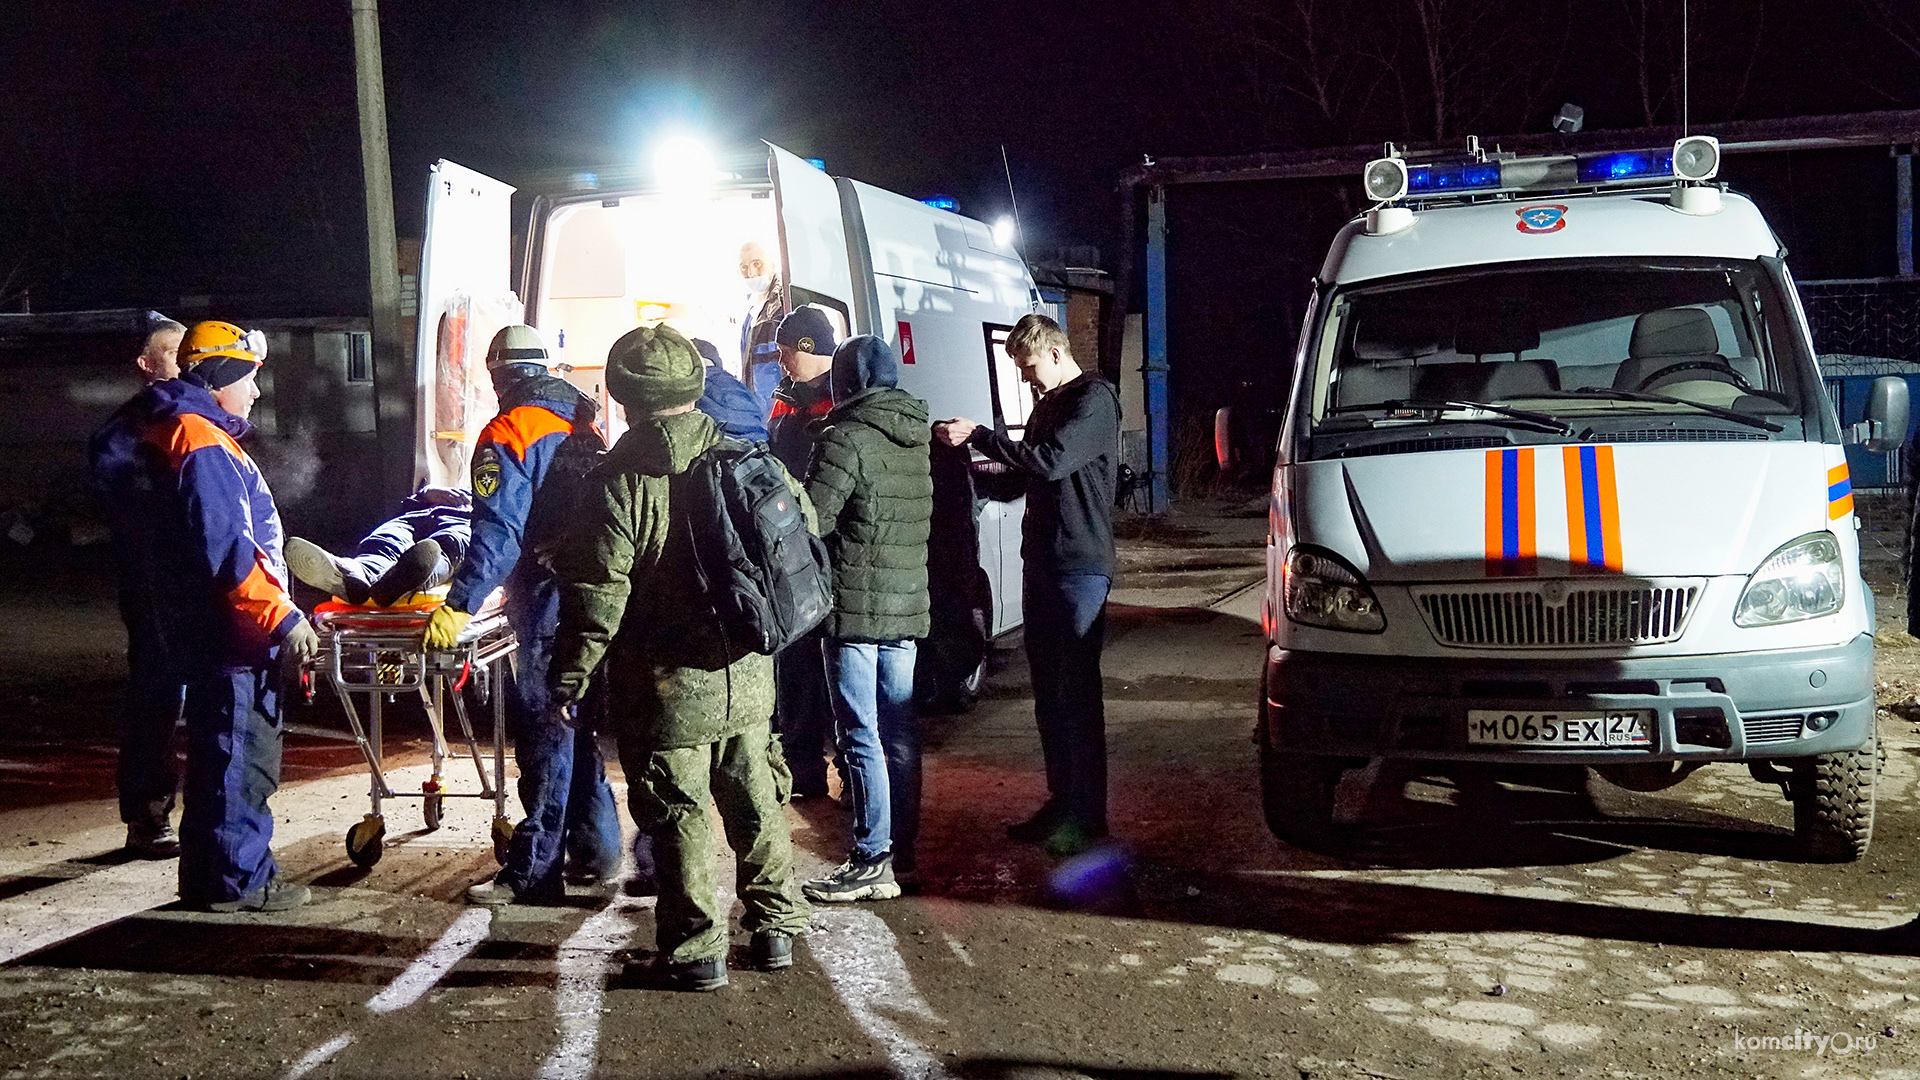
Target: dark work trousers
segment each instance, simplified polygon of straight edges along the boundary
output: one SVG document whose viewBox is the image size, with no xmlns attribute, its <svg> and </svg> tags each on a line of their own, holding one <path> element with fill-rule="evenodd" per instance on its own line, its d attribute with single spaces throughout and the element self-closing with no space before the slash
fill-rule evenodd
<svg viewBox="0 0 1920 1080">
<path fill-rule="evenodd" d="M 557 620 L 557 593 L 547 587 L 536 590 L 531 612 L 511 605 L 508 611 L 519 641 L 513 657 L 513 686 L 507 712 L 520 772 L 518 792 L 525 817 L 514 829 L 503 868 L 496 879 L 513 888 L 517 896 L 535 903 L 556 903 L 564 898 L 563 872 L 569 859 L 582 876 L 606 876 L 619 867 L 622 849 L 618 812 L 590 721 L 575 730 L 548 719 L 548 677 Z"/>
<path fill-rule="evenodd" d="M 121 821 L 150 831 L 168 825 L 182 779 L 177 727 L 182 711 L 185 686 L 170 665 L 149 599 L 138 586 L 123 586 L 119 592 L 119 607 L 128 637 L 128 680 L 120 716 L 120 742 L 117 776 Z"/>
<path fill-rule="evenodd" d="M 833 714 L 826 667 L 822 651 L 823 633 L 817 630 L 797 640 L 775 656 L 776 692 L 775 726 L 792 776 L 793 792 L 806 797 L 824 797 L 828 792 L 826 755 L 832 742 Z"/>
<path fill-rule="evenodd" d="M 271 668 L 210 673 L 187 683 L 184 702 L 188 755 L 180 836 L 179 888 L 182 898 L 193 904 L 236 900 L 265 886 L 278 870 L 269 848 L 274 825 L 267 798 L 279 787 L 282 734 Z"/>
<path fill-rule="evenodd" d="M 1031 672 L 1035 709 L 1053 811 L 1098 834 L 1106 831 L 1107 767 L 1100 660 L 1104 635 L 1104 607 L 1110 585 L 1109 577 L 1088 573 L 1053 574 L 1029 564 L 1023 579 L 1024 639 Z"/>
<path fill-rule="evenodd" d="M 434 506 L 405 513 L 385 522 L 362 540 L 351 561 L 357 564 L 366 582 L 376 581 L 396 564 L 400 557 L 416 543 L 431 538 L 441 548 L 443 564 L 435 576 L 444 579 L 460 562 L 471 542 L 470 511 L 464 507 Z"/>
</svg>

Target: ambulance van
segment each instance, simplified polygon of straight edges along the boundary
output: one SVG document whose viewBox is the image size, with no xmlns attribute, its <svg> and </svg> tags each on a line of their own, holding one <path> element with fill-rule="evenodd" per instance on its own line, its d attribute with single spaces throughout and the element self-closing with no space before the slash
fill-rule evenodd
<svg viewBox="0 0 1920 1080">
<path fill-rule="evenodd" d="M 727 367 L 739 372 L 749 300 L 738 264 L 743 243 L 756 242 L 779 262 L 777 279 L 790 306 L 818 305 L 843 332 L 882 335 L 902 356 L 900 387 L 928 401 L 934 418 L 965 416 L 1021 431 L 1032 405 L 1031 393 L 1004 351 L 1005 336 L 1021 315 L 1045 309 L 1023 258 L 979 221 L 853 180 L 829 176 L 818 164 L 771 146 L 730 161 L 661 162 L 647 183 L 605 188 L 583 175 L 565 192 L 534 197 L 517 281 L 510 279 L 514 187 L 445 160 L 432 169 L 419 284 L 416 481 L 464 486 L 473 440 L 496 409 L 483 355 L 495 329 L 521 320 L 541 331 L 558 372 L 600 403 L 610 442 L 627 427 L 621 408 L 606 392 L 603 368 L 614 340 L 643 323 L 660 322 L 713 343 Z M 917 682 L 924 701 L 963 708 L 979 687 L 989 638 L 1021 624 L 1020 530 L 1025 500 L 982 462 L 936 452 L 936 525 L 931 558 L 935 627 L 921 651 Z"/>
<path fill-rule="evenodd" d="M 1267 820 L 1276 834 L 1308 844 L 1334 837 L 1336 788 L 1348 769 L 1510 777 L 1581 765 L 1631 790 L 1659 790 L 1708 763 L 1740 763 L 1792 801 L 1797 850 L 1807 860 L 1855 860 L 1870 844 L 1880 751 L 1875 738 L 1874 601 L 1863 580 L 1844 443 L 1891 452 L 1907 434 L 1905 384 L 1877 383 L 1869 421 L 1843 431 L 1827 397 L 1781 244 L 1751 201 L 1717 184 L 1718 142 L 1697 136 L 1654 151 L 1530 158 L 1484 153 L 1418 160 L 1392 153 L 1367 165 L 1362 180 L 1373 209 L 1341 229 L 1324 263 L 1304 325 L 1274 473 L 1262 622 L 1267 642 L 1257 737 Z"/>
</svg>

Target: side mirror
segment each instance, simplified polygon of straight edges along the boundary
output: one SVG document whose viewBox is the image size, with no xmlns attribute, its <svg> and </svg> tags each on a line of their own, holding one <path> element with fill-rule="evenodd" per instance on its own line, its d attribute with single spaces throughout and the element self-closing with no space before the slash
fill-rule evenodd
<svg viewBox="0 0 1920 1080">
<path fill-rule="evenodd" d="M 1233 436 L 1233 407 L 1220 407 L 1216 412 L 1214 419 L 1214 446 L 1217 463 L 1221 473 L 1230 475 L 1237 472 L 1239 463 L 1237 450 Z"/>
<path fill-rule="evenodd" d="M 1863 444 L 1869 452 L 1886 453 L 1898 450 L 1905 443 L 1909 427 L 1909 387 L 1905 379 L 1890 376 L 1876 379 L 1871 388 L 1868 411 L 1868 432 Z"/>
</svg>

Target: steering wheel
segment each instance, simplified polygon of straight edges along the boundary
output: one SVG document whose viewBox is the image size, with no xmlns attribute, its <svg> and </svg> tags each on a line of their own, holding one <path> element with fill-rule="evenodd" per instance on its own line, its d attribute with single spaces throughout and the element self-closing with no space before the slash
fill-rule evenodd
<svg viewBox="0 0 1920 1080">
<path fill-rule="evenodd" d="M 1698 370 L 1707 372 L 1723 381 L 1730 382 L 1742 390 L 1750 392 L 1754 389 L 1732 365 L 1723 361 L 1713 360 L 1688 360 L 1675 363 L 1659 368 L 1642 378 L 1634 387 L 1634 391 L 1644 391 L 1661 378 L 1672 373 L 1691 370 Z"/>
</svg>

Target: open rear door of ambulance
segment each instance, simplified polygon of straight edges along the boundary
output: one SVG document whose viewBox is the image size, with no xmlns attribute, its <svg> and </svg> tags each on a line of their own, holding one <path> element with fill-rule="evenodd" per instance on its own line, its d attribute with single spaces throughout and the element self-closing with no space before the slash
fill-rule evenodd
<svg viewBox="0 0 1920 1080">
<path fill-rule="evenodd" d="M 788 298 L 792 307 L 813 303 L 837 312 L 840 333 L 843 338 L 856 330 L 852 323 L 854 291 L 839 192 L 833 178 L 804 159 L 769 143 L 769 174 L 774 190 Z"/>
<path fill-rule="evenodd" d="M 485 365 L 486 348 L 499 328 L 521 321 L 522 302 L 510 286 L 512 186 L 452 162 L 440 160 L 430 170 L 425 229 L 418 283 L 415 483 L 466 487 L 473 441 L 496 411 L 496 401 Z"/>
</svg>

